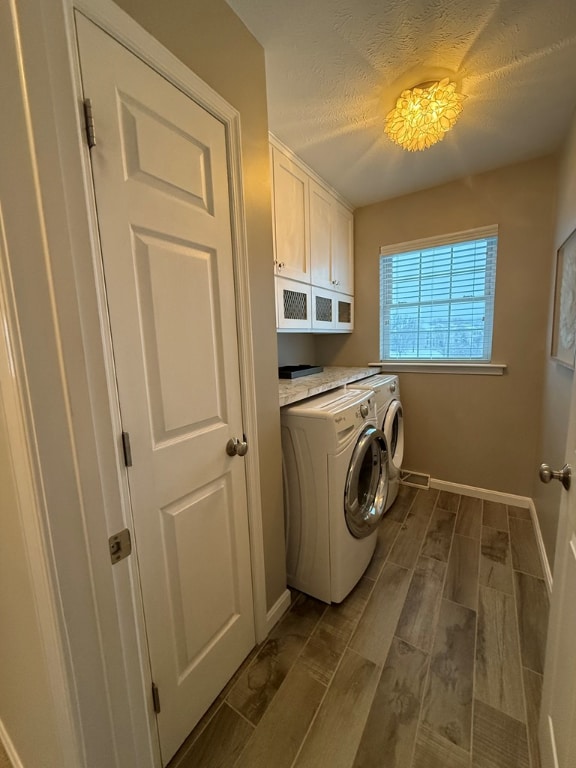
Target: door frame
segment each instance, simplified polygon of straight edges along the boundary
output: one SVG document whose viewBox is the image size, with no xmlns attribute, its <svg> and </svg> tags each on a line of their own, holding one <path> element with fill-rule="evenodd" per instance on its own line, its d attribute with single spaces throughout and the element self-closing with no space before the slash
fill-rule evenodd
<svg viewBox="0 0 576 768">
<path fill-rule="evenodd" d="M 53 259 L 51 275 L 55 316 L 59 319 L 61 363 L 69 409 L 69 424 L 78 479 L 84 535 L 82 543 L 93 599 L 90 605 L 77 606 L 66 620 L 80 626 L 90 616 L 93 627 L 94 654 L 85 662 L 80 645 L 71 640 L 73 700 L 79 714 L 79 729 L 91 722 L 82 736 L 87 763 L 92 762 L 103 737 L 111 740 L 117 768 L 156 768 L 161 762 L 150 692 L 151 680 L 135 556 L 111 567 L 106 538 L 125 527 L 132 528 L 127 481 L 120 448 L 120 419 L 107 314 L 89 152 L 84 142 L 81 80 L 74 21 L 75 10 L 80 11 L 225 124 L 229 165 L 231 216 L 236 293 L 241 389 L 244 427 L 252 447 L 245 458 L 256 642 L 263 640 L 274 618 L 267 614 L 253 349 L 243 189 L 239 113 L 110 0 L 39 0 L 21 3 L 21 23 L 24 41 L 37 41 L 39 51 L 28 56 L 30 128 L 36 142 L 39 188 L 44 190 L 42 205 L 47 226 L 46 237 Z M 87 667 L 98 669 L 102 705 L 97 712 L 85 689 Z M 67 567 L 57 564 L 63 553 L 55 542 L 53 565 L 64 587 Z M 63 522 L 53 519 L 48 528 L 58 534 Z M 70 627 L 62 625 L 61 631 L 66 637 Z"/>
</svg>

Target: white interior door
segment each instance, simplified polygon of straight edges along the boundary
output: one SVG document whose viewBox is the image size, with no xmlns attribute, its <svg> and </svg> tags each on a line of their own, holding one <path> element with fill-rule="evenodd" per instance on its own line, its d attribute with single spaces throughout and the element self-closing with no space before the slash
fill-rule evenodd
<svg viewBox="0 0 576 768">
<path fill-rule="evenodd" d="M 563 490 L 556 548 L 551 608 L 539 730 L 543 768 L 575 768 L 576 764 L 576 472 L 576 376 L 573 383 L 572 398 L 566 453 L 566 462 L 572 469 L 570 490 Z"/>
<path fill-rule="evenodd" d="M 244 459 L 226 454 L 227 440 L 243 435 L 241 407 L 225 126 L 93 23 L 78 14 L 77 21 L 83 88 L 93 105 L 97 142 L 91 153 L 97 211 L 122 427 L 130 435 L 133 465 L 127 470 L 152 676 L 159 691 L 161 709 L 157 719 L 163 761 L 165 765 L 255 643 Z"/>
</svg>

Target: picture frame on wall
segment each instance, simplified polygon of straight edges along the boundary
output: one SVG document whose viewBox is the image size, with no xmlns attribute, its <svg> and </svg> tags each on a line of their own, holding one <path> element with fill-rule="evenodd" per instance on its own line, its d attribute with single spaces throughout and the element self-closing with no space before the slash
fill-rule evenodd
<svg viewBox="0 0 576 768">
<path fill-rule="evenodd" d="M 552 342 L 551 358 L 574 371 L 576 358 L 576 231 L 575 229 L 557 251 Z"/>
</svg>

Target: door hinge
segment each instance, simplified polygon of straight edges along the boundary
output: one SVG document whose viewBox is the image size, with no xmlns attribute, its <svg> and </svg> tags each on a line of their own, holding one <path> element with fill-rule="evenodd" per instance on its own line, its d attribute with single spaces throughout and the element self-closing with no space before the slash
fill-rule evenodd
<svg viewBox="0 0 576 768">
<path fill-rule="evenodd" d="M 154 712 L 158 715 L 161 711 L 160 700 L 159 693 L 157 685 L 153 681 L 152 686 L 152 696 Z"/>
<path fill-rule="evenodd" d="M 83 103 L 85 122 L 86 137 L 89 149 L 96 146 L 95 128 L 94 123 L 93 110 L 91 101 L 88 97 Z"/>
<path fill-rule="evenodd" d="M 132 467 L 132 459 L 131 448 L 130 437 L 128 432 L 122 432 L 122 437 L 121 435 L 123 449 L 124 461 L 126 467 Z"/>
<path fill-rule="evenodd" d="M 114 564 L 127 557 L 131 554 L 132 547 L 130 531 L 125 529 L 113 535 L 109 539 L 109 545 L 111 561 Z"/>
</svg>

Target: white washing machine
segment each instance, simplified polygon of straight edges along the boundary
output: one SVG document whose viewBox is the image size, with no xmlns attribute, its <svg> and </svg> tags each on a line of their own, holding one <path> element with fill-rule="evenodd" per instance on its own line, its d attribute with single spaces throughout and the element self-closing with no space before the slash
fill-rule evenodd
<svg viewBox="0 0 576 768">
<path fill-rule="evenodd" d="M 339 389 L 281 409 L 287 552 L 287 577 L 290 585 L 327 603 L 340 603 L 362 576 L 374 552 L 378 525 L 383 515 L 388 491 L 388 468 L 384 436 L 377 426 L 372 391 Z"/>
<path fill-rule="evenodd" d="M 403 410 L 400 398 L 400 389 L 398 376 L 392 375 L 379 374 L 357 382 L 352 385 L 356 389 L 364 389 L 373 391 L 377 417 L 377 424 L 384 434 L 386 441 L 388 453 L 389 475 L 389 486 L 385 509 L 388 510 L 395 500 L 399 489 L 400 473 L 404 452 L 404 439 Z"/>
</svg>

